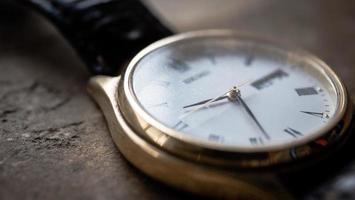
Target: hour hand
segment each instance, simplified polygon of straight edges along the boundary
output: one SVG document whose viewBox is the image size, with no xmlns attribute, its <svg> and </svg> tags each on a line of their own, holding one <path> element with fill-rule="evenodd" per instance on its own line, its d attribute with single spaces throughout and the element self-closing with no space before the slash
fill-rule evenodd
<svg viewBox="0 0 355 200">
<path fill-rule="evenodd" d="M 193 104 L 187 105 L 183 107 L 184 109 L 187 108 L 200 105 L 207 104 L 219 101 L 224 99 L 228 99 L 231 100 L 230 91 L 231 91 L 235 88 L 239 88 L 251 82 L 252 81 L 248 80 L 243 83 L 238 85 L 239 86 L 234 86 L 233 88 L 223 95 L 218 97 L 214 99 L 211 98 L 211 99 L 204 100 Z"/>
<path fill-rule="evenodd" d="M 227 95 L 223 96 L 217 98 L 212 101 L 211 100 L 213 99 L 209 99 L 198 102 L 193 104 L 187 105 L 183 107 L 184 109 L 187 108 L 200 105 L 204 104 L 210 101 L 212 102 L 210 103 L 218 101 L 225 99 L 229 98 L 228 97 Z"/>
</svg>

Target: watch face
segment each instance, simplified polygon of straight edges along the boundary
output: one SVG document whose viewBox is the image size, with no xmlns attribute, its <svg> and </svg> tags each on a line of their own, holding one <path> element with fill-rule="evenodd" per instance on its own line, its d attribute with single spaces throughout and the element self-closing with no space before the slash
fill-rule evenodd
<svg viewBox="0 0 355 200">
<path fill-rule="evenodd" d="M 297 53 L 262 40 L 233 35 L 208 34 L 188 37 L 182 37 L 160 43 L 145 50 L 132 61 L 125 76 L 125 92 L 131 105 L 147 122 L 171 136 L 180 140 L 201 146 L 221 150 L 254 152 L 290 147 L 308 142 L 324 134 L 335 126 L 344 113 L 346 95 L 342 85 L 334 73 L 322 62 L 315 58 L 304 53 Z"/>
</svg>

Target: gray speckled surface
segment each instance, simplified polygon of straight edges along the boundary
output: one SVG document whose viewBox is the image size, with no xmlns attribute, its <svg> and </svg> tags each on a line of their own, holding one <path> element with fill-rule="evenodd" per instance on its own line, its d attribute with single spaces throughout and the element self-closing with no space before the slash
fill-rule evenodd
<svg viewBox="0 0 355 200">
<path fill-rule="evenodd" d="M 182 199 L 191 196 L 169 188 L 148 178 L 129 165 L 115 147 L 110 137 L 102 114 L 95 104 L 86 93 L 86 85 L 89 75 L 80 61 L 70 47 L 60 36 L 53 27 L 40 17 L 13 4 L 2 1 L 0 5 L 0 199 Z M 167 21 L 181 31 L 205 28 L 233 28 L 243 31 L 255 32 L 308 50 L 319 56 L 332 65 L 342 78 L 355 99 L 355 25 L 355 2 L 350 0 L 337 1 L 327 0 L 308 0 L 296 1 L 276 0 L 264 1 L 260 0 L 240 1 L 225 0 L 221 1 L 205 0 L 182 1 L 164 0 L 151 0 L 153 6 Z M 355 165 L 349 165 L 336 176 L 309 195 L 307 199 L 355 199 Z M 349 157 L 355 156 L 349 151 Z"/>
</svg>

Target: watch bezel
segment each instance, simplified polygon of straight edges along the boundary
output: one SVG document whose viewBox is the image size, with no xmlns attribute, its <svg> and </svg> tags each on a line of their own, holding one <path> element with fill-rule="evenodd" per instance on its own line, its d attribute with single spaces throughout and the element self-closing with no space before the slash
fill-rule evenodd
<svg viewBox="0 0 355 200">
<path fill-rule="evenodd" d="M 215 164 L 246 166 L 264 166 L 306 156 L 321 151 L 313 146 L 314 142 L 321 139 L 327 141 L 327 145 L 321 147 L 321 149 L 327 148 L 344 135 L 345 131 L 350 123 L 352 110 L 345 87 L 333 70 L 326 64 L 315 56 L 295 48 L 292 48 L 251 35 L 228 30 L 204 30 L 175 35 L 158 41 L 147 47 L 134 57 L 128 66 L 123 77 L 123 81 L 120 81 L 118 88 L 118 102 L 123 113 L 123 116 L 132 127 L 138 134 L 152 143 L 170 152 L 193 160 Z M 306 57 L 313 62 L 316 62 L 321 69 L 317 69 L 327 75 L 336 89 L 338 99 L 338 109 L 333 118 L 321 129 L 307 137 L 297 141 L 283 145 L 276 145 L 273 147 L 268 147 L 242 148 L 238 147 L 234 148 L 226 148 L 216 144 L 210 143 L 203 143 L 190 138 L 183 134 L 164 125 L 149 115 L 139 103 L 133 91 L 132 82 L 132 75 L 136 66 L 139 61 L 151 52 L 170 44 L 184 40 L 198 38 L 200 37 L 228 37 L 245 38 L 269 44 Z M 299 153 L 292 155 L 290 151 Z"/>
</svg>

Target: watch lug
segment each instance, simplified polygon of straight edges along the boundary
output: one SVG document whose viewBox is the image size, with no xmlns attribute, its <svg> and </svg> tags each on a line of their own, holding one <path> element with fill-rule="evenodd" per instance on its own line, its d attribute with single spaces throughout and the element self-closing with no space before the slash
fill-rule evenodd
<svg viewBox="0 0 355 200">
<path fill-rule="evenodd" d="M 119 115 L 117 107 L 116 94 L 117 96 L 117 87 L 120 80 L 121 76 L 112 77 L 110 76 L 98 75 L 90 78 L 87 89 L 91 97 L 94 99 L 101 109 L 106 119 L 109 128 L 111 133 L 115 131 L 119 125 L 117 121 L 117 116 Z"/>
<path fill-rule="evenodd" d="M 107 95 L 111 95 L 111 96 L 115 94 L 117 86 L 119 82 L 120 78 L 120 76 L 115 77 L 100 75 L 98 75 L 91 78 L 90 79 L 88 85 L 88 91 L 93 98 L 97 101 L 97 98 L 99 94 L 104 93 Z"/>
</svg>

